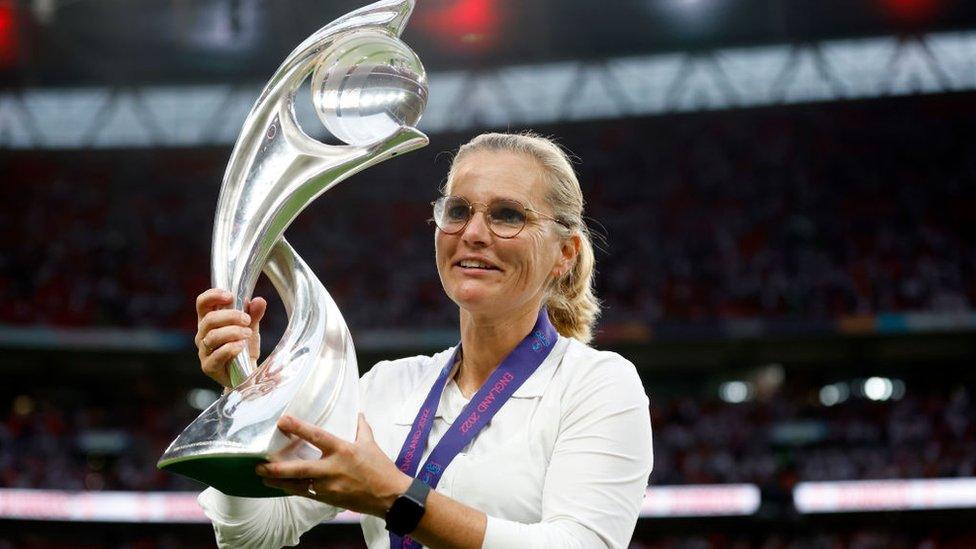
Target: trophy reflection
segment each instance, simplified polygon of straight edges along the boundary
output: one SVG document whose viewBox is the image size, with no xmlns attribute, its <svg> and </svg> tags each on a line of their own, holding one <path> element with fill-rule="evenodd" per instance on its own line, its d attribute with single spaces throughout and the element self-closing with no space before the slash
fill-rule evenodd
<svg viewBox="0 0 976 549">
<path fill-rule="evenodd" d="M 285 494 L 263 484 L 253 468 L 276 452 L 316 459 L 320 451 L 307 444 L 295 449 L 275 425 L 284 413 L 317 425 L 349 441 L 355 437 L 358 410 L 358 371 L 352 339 L 341 313 L 325 288 L 282 235 L 303 209 L 337 183 L 370 166 L 428 144 L 428 138 L 415 128 L 428 101 L 426 74 L 418 57 L 399 37 L 413 9 L 413 0 L 384 0 L 350 12 L 312 34 L 289 55 L 268 82 L 247 117 L 227 165 L 215 215 L 212 254 L 212 285 L 234 293 L 234 307 L 243 311 L 263 270 L 283 301 L 289 322 L 278 344 L 259 366 L 253 364 L 245 348 L 229 365 L 233 388 L 208 408 L 173 441 L 159 461 L 158 467 L 204 482 L 231 496 L 271 497 Z M 296 120 L 294 102 L 296 91 L 310 77 L 314 111 L 331 134 L 348 145 L 327 145 L 307 135 Z"/>
</svg>

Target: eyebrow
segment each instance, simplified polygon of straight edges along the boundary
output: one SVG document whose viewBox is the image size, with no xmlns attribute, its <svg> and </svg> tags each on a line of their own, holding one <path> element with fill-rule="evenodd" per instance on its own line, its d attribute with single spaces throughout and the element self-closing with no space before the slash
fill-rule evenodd
<svg viewBox="0 0 976 549">
<path fill-rule="evenodd" d="M 446 196 L 456 196 L 464 199 L 471 203 L 489 203 L 496 200 L 507 200 L 517 202 L 529 209 L 535 210 L 536 209 L 530 202 L 508 196 L 494 196 L 490 198 L 485 202 L 477 200 L 474 200 L 468 196 L 452 192 Z"/>
</svg>

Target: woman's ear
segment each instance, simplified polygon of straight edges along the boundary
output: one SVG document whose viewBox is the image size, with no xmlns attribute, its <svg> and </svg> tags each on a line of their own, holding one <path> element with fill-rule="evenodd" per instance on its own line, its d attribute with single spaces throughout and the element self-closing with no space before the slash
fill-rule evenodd
<svg viewBox="0 0 976 549">
<path fill-rule="evenodd" d="M 556 263 L 551 274 L 554 279 L 559 279 L 572 269 L 580 252 L 581 244 L 581 236 L 577 233 L 573 233 L 572 235 L 562 240 L 560 247 L 560 256 Z"/>
</svg>

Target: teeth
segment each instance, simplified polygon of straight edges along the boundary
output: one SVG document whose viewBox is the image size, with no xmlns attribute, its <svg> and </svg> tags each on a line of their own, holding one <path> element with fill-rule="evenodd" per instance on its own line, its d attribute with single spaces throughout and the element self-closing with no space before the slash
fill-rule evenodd
<svg viewBox="0 0 976 549">
<path fill-rule="evenodd" d="M 474 268 L 482 268 L 487 269 L 492 267 L 486 263 L 480 261 L 472 260 L 463 260 L 459 263 L 461 267 Z"/>
</svg>

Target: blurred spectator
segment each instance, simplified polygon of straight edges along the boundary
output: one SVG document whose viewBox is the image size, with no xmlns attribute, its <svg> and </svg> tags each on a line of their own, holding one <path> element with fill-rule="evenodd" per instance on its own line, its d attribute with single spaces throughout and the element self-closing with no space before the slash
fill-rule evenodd
<svg viewBox="0 0 976 549">
<path fill-rule="evenodd" d="M 607 232 L 607 245 L 598 258 L 598 293 L 606 304 L 604 326 L 736 318 L 813 319 L 897 311 L 957 311 L 976 308 L 976 237 L 971 220 L 976 218 L 976 144 L 964 136 L 976 123 L 968 108 L 955 112 L 949 99 L 917 98 L 906 109 L 903 101 L 879 102 L 872 107 L 837 105 L 624 121 L 552 128 L 581 159 L 579 169 L 594 226 Z M 15 153 L 2 161 L 8 175 L 0 183 L 3 214 L 0 218 L 0 292 L 5 298 L 0 323 L 70 326 L 124 326 L 195 329 L 192 298 L 208 286 L 210 228 L 225 156 L 224 150 L 71 153 Z M 287 235 L 335 296 L 352 328 L 422 328 L 451 326 L 457 310 L 442 294 L 434 266 L 428 204 L 448 167 L 433 149 L 408 155 L 370 170 L 330 191 L 299 218 Z"/>
</svg>

